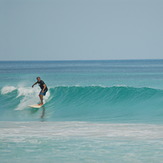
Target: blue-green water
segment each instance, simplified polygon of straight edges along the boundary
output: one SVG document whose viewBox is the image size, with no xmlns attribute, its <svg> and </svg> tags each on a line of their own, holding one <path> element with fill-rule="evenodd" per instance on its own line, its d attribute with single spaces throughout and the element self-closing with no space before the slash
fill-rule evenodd
<svg viewBox="0 0 163 163">
<path fill-rule="evenodd" d="M 2 162 L 97 162 L 126 163 L 133 162 L 137 163 L 156 162 L 162 162 L 163 149 L 162 146 L 163 140 L 162 136 L 163 126 L 163 60 L 121 60 L 117 61 L 30 61 L 0 62 L 0 100 L 1 104 L 0 111 L 0 157 Z M 40 76 L 48 86 L 49 90 L 44 100 L 45 104 L 41 109 L 32 109 L 27 106 L 39 102 L 38 94 L 40 90 L 38 86 L 31 87 L 36 80 L 36 76 Z"/>
</svg>

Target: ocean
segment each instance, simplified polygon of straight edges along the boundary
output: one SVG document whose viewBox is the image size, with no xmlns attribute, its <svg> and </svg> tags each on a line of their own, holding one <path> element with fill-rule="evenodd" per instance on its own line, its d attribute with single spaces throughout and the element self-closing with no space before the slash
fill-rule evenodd
<svg viewBox="0 0 163 163">
<path fill-rule="evenodd" d="M 5 163 L 17 163 L 21 162 L 28 163 L 42 163 L 46 162 L 51 163 L 138 163 L 163 163 L 163 60 L 111 60 L 81 61 L 0 61 L 0 158 L 0 162 Z M 41 90 L 37 84 L 33 89 L 32 87 L 39 75 L 49 88 L 49 90 L 44 98 L 45 105 L 39 109 L 30 108 L 28 105 L 39 103 L 39 99 L 38 95 Z"/>
</svg>

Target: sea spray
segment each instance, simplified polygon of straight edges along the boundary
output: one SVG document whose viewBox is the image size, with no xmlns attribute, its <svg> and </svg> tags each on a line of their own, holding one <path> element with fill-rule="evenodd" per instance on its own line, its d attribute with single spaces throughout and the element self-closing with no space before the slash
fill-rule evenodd
<svg viewBox="0 0 163 163">
<path fill-rule="evenodd" d="M 15 88 L 17 87 L 11 86 L 4 86 L 1 90 L 1 94 L 3 95 L 11 92 L 17 89 Z"/>
</svg>

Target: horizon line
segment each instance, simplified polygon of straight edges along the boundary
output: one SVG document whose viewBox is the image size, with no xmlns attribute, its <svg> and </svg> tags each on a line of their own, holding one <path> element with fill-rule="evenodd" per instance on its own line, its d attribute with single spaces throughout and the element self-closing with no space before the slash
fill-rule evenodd
<svg viewBox="0 0 163 163">
<path fill-rule="evenodd" d="M 20 62 L 18 61 L 22 62 L 26 62 L 24 61 L 30 62 L 31 61 L 35 62 L 36 61 L 37 62 L 38 61 L 42 62 L 40 61 L 133 61 L 136 60 L 134 61 L 138 60 L 136 61 L 140 60 L 139 61 L 143 60 L 141 61 L 146 60 L 163 60 L 163 58 L 161 59 L 87 59 L 89 60 L 83 59 L 72 59 L 58 60 L 0 60 L 0 62 Z"/>
</svg>

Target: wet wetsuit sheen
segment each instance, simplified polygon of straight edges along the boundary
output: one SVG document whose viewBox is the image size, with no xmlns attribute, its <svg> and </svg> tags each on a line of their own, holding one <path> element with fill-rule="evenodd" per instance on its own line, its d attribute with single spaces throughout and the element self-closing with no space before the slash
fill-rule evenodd
<svg viewBox="0 0 163 163">
<path fill-rule="evenodd" d="M 44 83 L 45 84 L 43 80 L 39 80 L 41 81 L 37 82 L 39 85 L 41 89 L 42 91 L 44 87 Z M 47 85 L 44 91 L 47 92 L 48 90 Z"/>
</svg>

